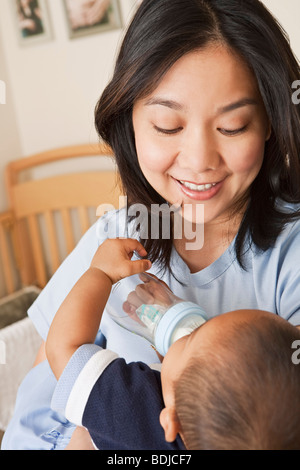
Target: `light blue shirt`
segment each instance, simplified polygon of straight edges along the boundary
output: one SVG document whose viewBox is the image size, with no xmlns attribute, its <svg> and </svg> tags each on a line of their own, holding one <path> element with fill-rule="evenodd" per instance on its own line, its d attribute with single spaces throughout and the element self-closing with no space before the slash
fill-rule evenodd
<svg viewBox="0 0 300 470">
<path fill-rule="evenodd" d="M 173 248 L 171 263 L 175 276 L 184 284 L 181 284 L 168 272 L 161 276 L 155 263 L 150 271 L 166 282 L 175 294 L 183 299 L 194 302 L 201 306 L 209 318 L 231 311 L 242 309 L 259 309 L 268 311 L 281 316 L 295 326 L 300 325 L 300 220 L 287 224 L 273 247 L 262 253 L 254 246 L 250 247 L 244 258 L 247 270 L 243 270 L 237 262 L 234 247 L 235 239 L 221 257 L 208 267 L 196 273 L 192 273 L 177 252 Z M 55 386 L 55 380 L 47 363 L 46 361 L 28 374 L 20 388 L 17 401 L 15 414 L 4 437 L 2 449 L 35 449 L 64 448 L 73 431 L 73 427 L 64 418 L 57 415 L 50 408 L 51 396 Z M 127 225 L 125 209 L 108 213 L 89 229 L 74 250 L 62 264 L 28 312 L 42 338 L 46 339 L 51 322 L 63 300 L 82 274 L 87 270 L 98 247 L 107 237 L 138 237 L 133 224 Z M 121 299 L 125 299 L 134 286 L 131 278 L 125 278 L 112 291 L 100 325 L 101 331 L 107 339 L 107 348 L 115 352 L 127 361 L 142 361 L 148 364 L 157 362 L 156 353 L 146 340 L 118 326 L 108 315 L 107 308 Z M 31 386 L 39 379 L 42 389 L 46 390 L 44 396 L 38 386 Z M 286 206 L 287 210 L 293 210 L 293 206 Z"/>
<path fill-rule="evenodd" d="M 209 318 L 231 311 L 242 309 L 261 309 L 277 314 L 295 325 L 300 325 L 300 220 L 287 225 L 278 238 L 274 246 L 263 253 L 253 246 L 245 253 L 246 271 L 237 262 L 234 247 L 235 239 L 221 257 L 208 267 L 193 274 L 174 248 L 172 254 L 171 265 L 175 275 L 184 285 L 181 284 L 168 272 L 161 276 L 155 263 L 149 271 L 165 281 L 177 296 L 196 303 L 202 307 Z M 88 231 L 71 254 L 64 262 L 30 309 L 28 313 L 42 337 L 46 339 L 50 324 L 61 303 L 77 280 L 89 266 L 94 253 L 107 236 L 114 237 L 120 236 L 138 238 L 132 224 L 127 226 L 125 210 L 109 212 Z M 109 318 L 105 309 L 100 327 L 108 342 L 106 346 L 128 360 L 142 360 L 146 362 L 153 361 L 153 350 L 146 347 L 145 342 L 117 325 Z M 108 302 L 108 306 L 119 298 L 126 299 L 127 295 L 133 288 L 132 279 L 126 278 L 118 284 L 117 289 L 113 289 Z"/>
</svg>

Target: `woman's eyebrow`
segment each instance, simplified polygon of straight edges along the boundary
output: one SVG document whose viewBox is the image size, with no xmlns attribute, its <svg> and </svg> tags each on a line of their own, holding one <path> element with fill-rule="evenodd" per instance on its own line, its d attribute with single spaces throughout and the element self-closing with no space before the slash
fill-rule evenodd
<svg viewBox="0 0 300 470">
<path fill-rule="evenodd" d="M 145 103 L 146 106 L 158 105 L 167 107 L 174 110 L 179 111 L 185 111 L 186 107 L 180 103 L 176 101 L 159 97 L 153 97 L 148 99 Z M 258 105 L 258 101 L 252 98 L 242 98 L 242 99 L 224 106 L 218 108 L 215 115 L 220 115 L 237 109 L 243 107 L 250 105 Z"/>
<path fill-rule="evenodd" d="M 185 109 L 185 106 L 184 106 L 178 102 L 174 101 L 175 100 L 166 99 L 158 97 L 151 97 L 153 98 L 149 98 L 145 103 L 146 106 L 157 105 L 164 106 L 177 111 L 181 111 Z"/>
<path fill-rule="evenodd" d="M 218 108 L 216 114 L 218 115 L 226 113 L 237 109 L 245 106 L 252 105 L 258 105 L 258 101 L 252 98 L 244 98 L 236 102 L 231 103 L 225 106 Z"/>
</svg>

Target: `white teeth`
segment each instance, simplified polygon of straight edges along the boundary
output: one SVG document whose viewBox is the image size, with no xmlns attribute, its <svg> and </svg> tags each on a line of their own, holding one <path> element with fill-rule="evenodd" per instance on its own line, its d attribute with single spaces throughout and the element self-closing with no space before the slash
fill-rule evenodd
<svg viewBox="0 0 300 470">
<path fill-rule="evenodd" d="M 201 185 L 198 185 L 191 183 L 183 181 L 180 181 L 181 184 L 189 189 L 197 191 L 205 191 L 210 189 L 215 186 L 216 186 L 217 183 Z"/>
</svg>

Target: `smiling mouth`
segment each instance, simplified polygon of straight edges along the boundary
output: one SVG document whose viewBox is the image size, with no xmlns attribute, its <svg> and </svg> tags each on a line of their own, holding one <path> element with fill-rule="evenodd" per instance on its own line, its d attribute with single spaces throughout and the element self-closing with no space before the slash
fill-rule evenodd
<svg viewBox="0 0 300 470">
<path fill-rule="evenodd" d="M 177 180 L 179 183 L 188 189 L 195 191 L 203 192 L 209 190 L 217 185 L 219 183 L 213 183 L 203 184 L 197 185 L 197 184 L 184 181 L 180 180 Z"/>
<path fill-rule="evenodd" d="M 220 191 L 226 178 L 226 177 L 219 181 L 211 183 L 197 184 L 193 182 L 175 179 L 176 178 L 172 177 L 180 189 L 183 194 L 189 198 L 196 201 L 206 201 L 211 199 L 215 197 Z"/>
</svg>

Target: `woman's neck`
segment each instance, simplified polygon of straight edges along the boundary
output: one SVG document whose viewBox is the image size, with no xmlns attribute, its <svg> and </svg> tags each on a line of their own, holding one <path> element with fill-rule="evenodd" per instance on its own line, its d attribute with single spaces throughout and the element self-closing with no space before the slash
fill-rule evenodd
<svg viewBox="0 0 300 470">
<path fill-rule="evenodd" d="M 178 253 L 185 262 L 192 273 L 194 273 L 204 269 L 217 260 L 229 247 L 238 232 L 242 218 L 242 215 L 236 215 L 231 220 L 215 222 L 208 224 L 203 224 L 201 236 L 200 238 L 200 229 L 192 231 L 196 234 L 194 240 L 189 240 L 184 233 L 181 239 L 174 239 L 174 245 Z"/>
</svg>

